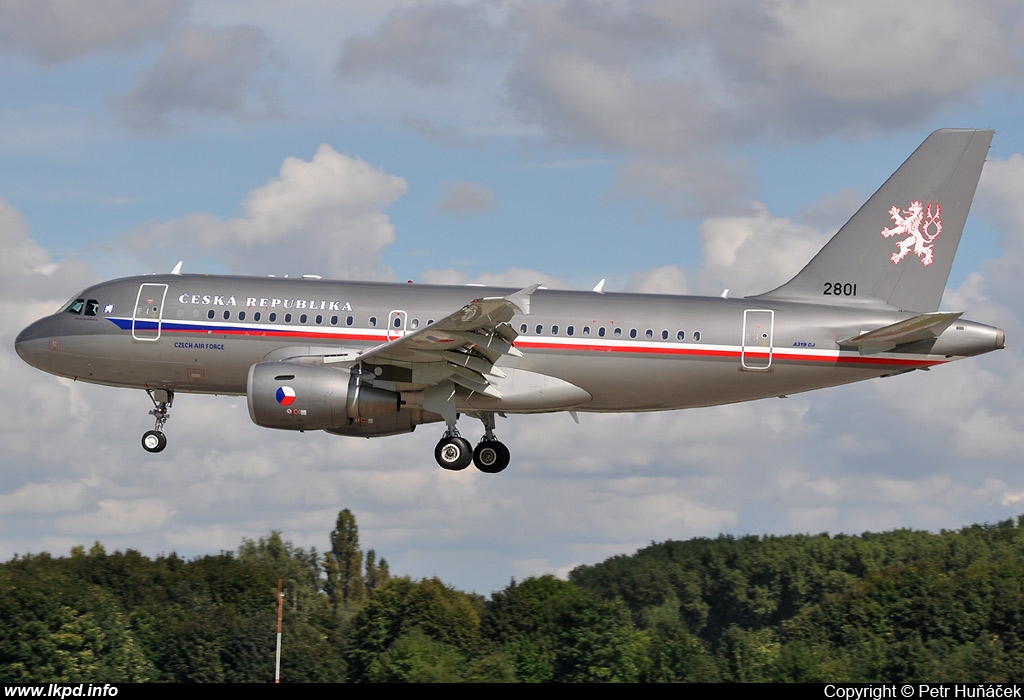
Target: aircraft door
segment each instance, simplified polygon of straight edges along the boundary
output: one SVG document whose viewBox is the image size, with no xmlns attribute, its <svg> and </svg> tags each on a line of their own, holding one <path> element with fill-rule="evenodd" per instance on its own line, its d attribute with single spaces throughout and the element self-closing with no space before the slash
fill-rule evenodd
<svg viewBox="0 0 1024 700">
<path fill-rule="evenodd" d="M 767 370 L 771 367 L 773 337 L 774 311 L 761 309 L 746 309 L 744 313 L 743 341 L 741 353 L 741 365 L 743 369 L 760 370 Z"/>
<path fill-rule="evenodd" d="M 154 341 L 160 339 L 162 327 L 162 314 L 165 298 L 168 288 L 168 284 L 142 283 L 139 289 L 132 326 L 132 335 L 135 340 Z"/>
<path fill-rule="evenodd" d="M 392 310 L 389 314 L 387 329 L 387 341 L 395 340 L 404 336 L 406 331 L 407 316 L 407 312 L 400 310 Z"/>
</svg>

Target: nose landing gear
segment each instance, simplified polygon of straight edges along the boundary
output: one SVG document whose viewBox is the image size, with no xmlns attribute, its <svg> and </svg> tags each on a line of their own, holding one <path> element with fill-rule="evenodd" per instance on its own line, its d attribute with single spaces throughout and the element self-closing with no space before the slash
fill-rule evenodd
<svg viewBox="0 0 1024 700">
<path fill-rule="evenodd" d="M 147 452 L 154 453 L 160 452 L 167 446 L 167 439 L 163 431 L 163 427 L 169 418 L 169 411 L 173 402 L 173 391 L 164 389 L 145 389 L 155 408 L 148 413 L 156 418 L 154 429 L 146 432 L 142 437 L 142 446 Z"/>
</svg>

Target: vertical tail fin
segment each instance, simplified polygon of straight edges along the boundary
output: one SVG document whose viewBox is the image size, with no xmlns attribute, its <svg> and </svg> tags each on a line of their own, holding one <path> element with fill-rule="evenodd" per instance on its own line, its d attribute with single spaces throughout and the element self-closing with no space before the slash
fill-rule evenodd
<svg viewBox="0 0 1024 700">
<path fill-rule="evenodd" d="M 903 310 L 934 311 L 938 309 L 993 134 L 991 130 L 946 129 L 934 131 L 791 281 L 756 298 L 842 304 L 886 305 Z"/>
</svg>

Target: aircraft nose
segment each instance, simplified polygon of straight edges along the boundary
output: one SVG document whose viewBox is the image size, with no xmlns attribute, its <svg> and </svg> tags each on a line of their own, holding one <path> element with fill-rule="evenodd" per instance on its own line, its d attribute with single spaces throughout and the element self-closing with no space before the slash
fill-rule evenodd
<svg viewBox="0 0 1024 700">
<path fill-rule="evenodd" d="M 15 339 L 15 350 L 21 359 L 30 365 L 38 367 L 40 356 L 45 352 L 49 350 L 51 345 L 48 319 L 41 319 L 31 324 L 20 332 Z"/>
</svg>

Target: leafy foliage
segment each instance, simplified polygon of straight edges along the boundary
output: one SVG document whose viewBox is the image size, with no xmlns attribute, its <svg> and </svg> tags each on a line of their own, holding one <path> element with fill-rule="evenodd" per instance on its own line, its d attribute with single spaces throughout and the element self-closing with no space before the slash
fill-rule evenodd
<svg viewBox="0 0 1024 700">
<path fill-rule="evenodd" d="M 278 532 L 242 543 L 238 550 L 184 560 L 174 554 L 151 559 L 133 550 L 108 554 L 101 544 L 73 548 L 69 556 L 29 555 L 0 564 L 0 682 L 265 682 L 273 678 L 279 579 L 284 583 L 282 677 L 286 682 L 466 682 L 893 681 L 1022 682 L 1024 674 L 1024 519 L 933 534 L 906 530 L 857 536 L 720 537 L 654 544 L 634 554 L 575 569 L 567 582 L 548 575 L 514 582 L 488 599 L 456 590 L 437 579 L 392 578 L 386 560 L 360 548 L 355 516 L 343 509 L 331 538 L 331 550 L 323 556 L 285 541 Z"/>
</svg>

